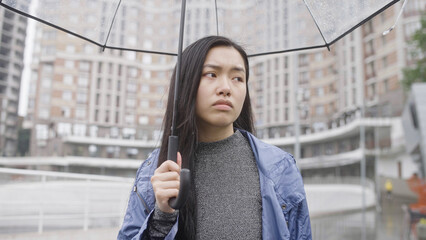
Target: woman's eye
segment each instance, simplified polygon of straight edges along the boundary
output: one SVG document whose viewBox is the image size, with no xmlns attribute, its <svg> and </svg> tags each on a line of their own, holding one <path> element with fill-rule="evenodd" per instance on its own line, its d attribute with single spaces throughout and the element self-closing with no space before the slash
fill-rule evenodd
<svg viewBox="0 0 426 240">
<path fill-rule="evenodd" d="M 205 74 L 204 75 L 204 76 L 212 78 L 216 77 L 216 74 L 214 73 L 207 73 Z"/>
<path fill-rule="evenodd" d="M 236 80 L 240 82 L 243 82 L 244 81 L 242 77 L 234 77 L 234 80 Z"/>
</svg>

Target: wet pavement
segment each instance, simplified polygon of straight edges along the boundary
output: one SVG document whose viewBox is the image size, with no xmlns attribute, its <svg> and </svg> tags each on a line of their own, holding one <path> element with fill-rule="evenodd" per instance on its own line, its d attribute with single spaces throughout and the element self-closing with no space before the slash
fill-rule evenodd
<svg viewBox="0 0 426 240">
<path fill-rule="evenodd" d="M 381 202 L 382 210 L 381 212 L 377 214 L 377 227 L 378 231 L 376 240 L 403 240 L 408 239 L 408 229 L 409 231 L 408 223 L 408 219 L 403 210 L 402 206 L 405 205 L 416 202 L 416 199 L 396 197 L 389 198 L 383 197 Z"/>
<path fill-rule="evenodd" d="M 318 240 L 374 240 L 404 240 L 408 239 L 408 225 L 402 206 L 416 201 L 411 198 L 407 198 L 394 196 L 391 198 L 383 198 L 381 202 L 381 211 L 377 211 L 376 208 L 370 208 L 365 211 L 365 224 L 362 223 L 363 216 L 362 212 L 352 212 L 321 217 L 311 219 L 313 239 Z"/>
</svg>

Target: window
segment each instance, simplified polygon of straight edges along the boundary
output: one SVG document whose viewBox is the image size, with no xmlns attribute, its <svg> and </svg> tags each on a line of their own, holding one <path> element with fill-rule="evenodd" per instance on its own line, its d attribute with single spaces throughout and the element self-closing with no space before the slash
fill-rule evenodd
<svg viewBox="0 0 426 240">
<path fill-rule="evenodd" d="M 139 124 L 142 125 L 148 125 L 149 121 L 148 117 L 146 116 L 140 116 L 139 119 Z"/>
<path fill-rule="evenodd" d="M 65 68 L 72 69 L 76 66 L 75 65 L 74 61 L 68 60 L 66 60 L 65 63 Z"/>
<path fill-rule="evenodd" d="M 388 60 L 387 56 L 384 56 L 382 59 L 382 64 L 383 68 L 387 68 L 388 66 Z"/>
<path fill-rule="evenodd" d="M 323 87 L 319 87 L 315 90 L 317 90 L 317 96 L 322 97 L 320 96 L 324 96 L 324 88 Z"/>
<path fill-rule="evenodd" d="M 40 96 L 40 100 L 42 104 L 47 105 L 50 103 L 50 94 L 43 94 Z"/>
<path fill-rule="evenodd" d="M 288 120 L 289 116 L 289 108 L 285 108 L 285 121 L 288 121 L 289 119 Z"/>
<path fill-rule="evenodd" d="M 149 101 L 147 100 L 141 100 L 140 105 L 142 108 L 149 108 Z"/>
<path fill-rule="evenodd" d="M 68 85 L 72 85 L 73 83 L 73 76 L 69 74 L 65 74 L 63 78 L 63 82 Z"/>
<path fill-rule="evenodd" d="M 115 113 L 115 123 L 119 123 L 120 117 L 120 115 L 118 111 L 116 112 Z"/>
<path fill-rule="evenodd" d="M 138 73 L 138 69 L 134 67 L 129 67 L 128 70 L 128 75 L 129 77 L 133 77 L 133 78 L 137 77 Z"/>
<path fill-rule="evenodd" d="M 369 95 L 370 97 L 374 97 L 376 94 L 376 84 L 374 83 L 372 83 L 369 88 Z"/>
<path fill-rule="evenodd" d="M 127 85 L 127 91 L 130 92 L 136 92 L 137 88 L 137 84 L 136 83 L 132 83 L 130 81 Z"/>
<path fill-rule="evenodd" d="M 107 103 L 106 102 L 107 107 L 111 106 L 111 96 L 112 95 L 108 94 L 106 96 L 106 101 Z"/>
<path fill-rule="evenodd" d="M 145 64 L 151 64 L 152 62 L 152 56 L 147 54 L 146 53 L 143 57 L 142 62 Z"/>
<path fill-rule="evenodd" d="M 321 52 L 317 53 L 315 55 L 315 61 L 321 61 L 323 58 L 323 56 Z"/>
<path fill-rule="evenodd" d="M 105 122 L 108 123 L 109 122 L 109 118 L 110 112 L 111 111 L 107 110 L 105 112 Z"/>
<path fill-rule="evenodd" d="M 73 134 L 77 136 L 85 136 L 86 134 L 86 125 L 82 124 L 74 124 L 73 129 Z"/>
<path fill-rule="evenodd" d="M 127 107 L 131 107 L 132 108 L 136 106 L 136 100 L 133 98 L 127 98 L 126 101 L 126 105 Z"/>
<path fill-rule="evenodd" d="M 79 63 L 79 69 L 82 71 L 88 72 L 90 69 L 90 63 L 85 61 L 83 61 Z"/>
<path fill-rule="evenodd" d="M 107 89 L 112 89 L 112 79 L 108 79 L 107 82 Z"/>
<path fill-rule="evenodd" d="M 141 88 L 141 92 L 144 93 L 149 93 L 150 89 L 149 85 L 145 84 L 143 84 Z"/>
<path fill-rule="evenodd" d="M 144 49 L 148 49 L 148 50 L 152 49 L 153 46 L 152 41 L 148 40 L 145 40 L 143 44 Z M 136 44 L 136 38 L 135 40 L 135 46 Z"/>
<path fill-rule="evenodd" d="M 145 70 L 144 72 L 143 70 L 143 75 L 145 79 L 150 79 L 151 77 L 151 71 Z"/>
<path fill-rule="evenodd" d="M 164 94 L 165 90 L 164 86 L 157 86 L 156 90 L 158 94 Z"/>
<path fill-rule="evenodd" d="M 389 79 L 385 79 L 383 82 L 384 90 L 386 92 L 390 90 L 389 87 Z"/>
<path fill-rule="evenodd" d="M 120 105 L 120 96 L 116 96 L 116 107 L 119 107 Z"/>
<path fill-rule="evenodd" d="M 96 126 L 90 126 L 89 131 L 91 137 L 97 137 L 98 127 Z"/>
<path fill-rule="evenodd" d="M 63 91 L 62 94 L 62 99 L 65 100 L 69 101 L 72 100 L 72 92 L 70 91 Z"/>
<path fill-rule="evenodd" d="M 77 92 L 77 103 L 86 103 L 87 99 L 87 93 L 83 92 Z"/>
<path fill-rule="evenodd" d="M 370 77 L 375 75 L 375 73 L 374 62 L 369 62 L 371 63 L 367 64 L 367 69 L 366 71 L 368 76 L 370 76 Z"/>
<path fill-rule="evenodd" d="M 49 88 L 51 87 L 52 79 L 47 77 L 44 77 L 42 80 L 42 84 L 41 84 L 43 88 Z"/>
<path fill-rule="evenodd" d="M 322 105 L 318 105 L 317 107 L 316 105 L 316 115 L 319 116 L 323 115 L 324 113 L 324 107 Z"/>
<path fill-rule="evenodd" d="M 87 44 L 84 46 L 84 51 L 87 55 L 88 54 L 94 53 L 94 49 L 91 45 Z"/>
<path fill-rule="evenodd" d="M 86 109 L 82 108 L 76 108 L 75 113 L 77 119 L 85 119 L 86 117 Z"/>
<path fill-rule="evenodd" d="M 374 46 L 373 44 L 373 40 L 369 40 L 371 41 L 367 42 L 366 51 L 367 54 L 369 55 L 373 53 Z"/>
<path fill-rule="evenodd" d="M 50 118 L 49 117 L 49 109 L 41 108 L 40 110 L 39 108 L 38 114 L 39 118 L 46 119 Z"/>
<path fill-rule="evenodd" d="M 125 123 L 133 125 L 134 123 L 134 117 L 135 119 L 134 115 L 126 115 L 125 118 Z"/>
<path fill-rule="evenodd" d="M 159 100 L 157 101 L 156 102 L 156 108 L 160 109 L 163 108 L 163 101 Z"/>
<path fill-rule="evenodd" d="M 66 107 L 62 107 L 61 110 L 61 116 L 67 118 L 69 118 L 71 114 L 71 112 L 70 108 Z"/>
<path fill-rule="evenodd" d="M 72 134 L 71 133 L 71 124 L 69 123 L 58 123 L 57 126 L 57 132 L 60 136 L 64 136 Z"/>
<path fill-rule="evenodd" d="M 322 78 L 323 74 L 322 75 L 322 70 L 316 70 L 315 73 L 315 78 Z"/>
<path fill-rule="evenodd" d="M 78 79 L 78 86 L 83 87 L 89 86 L 88 85 L 88 77 L 84 75 L 80 75 Z"/>
<path fill-rule="evenodd" d="M 48 126 L 43 124 L 37 124 L 36 127 L 36 139 L 40 140 L 44 140 L 48 139 Z"/>
</svg>

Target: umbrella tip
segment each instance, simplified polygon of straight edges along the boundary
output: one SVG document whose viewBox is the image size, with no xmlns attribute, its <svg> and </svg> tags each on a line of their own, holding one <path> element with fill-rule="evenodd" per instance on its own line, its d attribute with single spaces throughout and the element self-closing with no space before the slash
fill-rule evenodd
<svg viewBox="0 0 426 240">
<path fill-rule="evenodd" d="M 382 33 L 383 36 L 385 36 L 391 32 L 394 28 L 395 27 L 392 27 Z"/>
</svg>

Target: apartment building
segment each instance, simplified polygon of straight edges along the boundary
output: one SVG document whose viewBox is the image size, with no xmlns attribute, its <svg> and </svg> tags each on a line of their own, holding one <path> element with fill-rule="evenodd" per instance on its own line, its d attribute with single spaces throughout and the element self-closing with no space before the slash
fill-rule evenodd
<svg viewBox="0 0 426 240">
<path fill-rule="evenodd" d="M 145 158 L 154 147 L 158 146 L 161 132 L 162 117 L 164 112 L 168 84 L 175 62 L 174 57 L 133 52 L 133 51 L 103 50 L 91 44 L 41 24 L 37 24 L 36 46 L 33 54 L 32 79 L 27 119 L 32 120 L 34 132 L 31 143 L 31 155 L 40 156 L 49 154 L 125 158 Z M 124 3 L 117 15 L 113 29 L 108 41 L 115 46 L 124 46 L 137 49 L 142 44 L 144 49 L 154 49 L 161 45 L 166 46 L 176 44 L 166 34 L 168 29 L 155 30 L 155 23 L 167 21 L 173 23 L 178 16 L 178 9 L 169 10 L 163 6 L 146 8 L 133 2 Z M 88 1 L 84 7 L 72 2 L 65 12 L 51 11 L 52 15 L 59 14 L 80 33 L 92 30 L 98 35 L 89 35 L 96 39 L 106 39 L 108 29 L 98 30 L 101 26 L 97 20 L 103 18 L 108 19 L 108 9 L 115 8 L 109 1 Z M 105 11 L 100 11 L 98 16 L 87 15 L 85 11 L 92 11 L 101 5 Z M 144 27 L 141 18 L 150 22 L 154 22 L 154 26 Z M 42 2 L 46 4 L 55 4 L 48 1 Z"/>
<path fill-rule="evenodd" d="M 27 23 L 27 19 L 3 8 L 0 8 L 0 35 L 1 39 L 0 46 L 0 156 L 15 156 L 17 147 L 18 129 L 18 110 L 20 91 L 21 78 L 24 61 L 24 54 L 25 42 Z M 20 8 L 28 9 L 30 0 L 18 2 Z"/>
<path fill-rule="evenodd" d="M 394 22 L 403 4 L 397 4 L 380 14 L 340 40 L 331 47 L 331 51 L 321 49 L 270 57 L 255 64 L 255 82 L 254 87 L 256 120 L 258 135 L 267 141 L 299 156 L 298 162 L 304 176 L 348 175 L 360 176 L 360 160 L 366 159 L 368 177 L 373 178 L 376 174 L 409 175 L 413 168 L 411 161 L 405 152 L 400 120 L 405 96 L 401 83 L 402 77 L 402 68 L 409 65 L 411 60 L 407 43 L 413 33 L 419 26 L 421 9 L 425 9 L 425 1 L 416 1 L 408 4 L 396 28 L 387 35 L 382 35 Z M 365 131 L 365 143 L 361 143 L 361 131 Z M 274 79 L 279 79 L 280 83 L 274 85 Z M 383 169 L 384 172 L 376 173 L 377 168 Z M 301 152 L 295 153 L 298 144 Z"/>
</svg>

